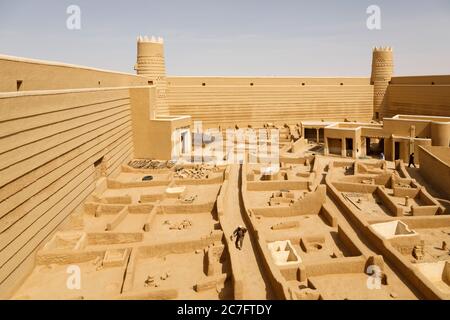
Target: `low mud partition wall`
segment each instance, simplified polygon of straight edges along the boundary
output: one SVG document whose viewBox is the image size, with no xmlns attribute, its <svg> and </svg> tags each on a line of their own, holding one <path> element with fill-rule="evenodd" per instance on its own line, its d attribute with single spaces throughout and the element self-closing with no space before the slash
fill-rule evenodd
<svg viewBox="0 0 450 320">
<path fill-rule="evenodd" d="M 376 191 L 375 191 L 377 196 L 378 195 L 384 205 L 389 209 L 390 213 L 394 216 L 403 216 L 404 214 L 404 208 L 401 207 L 396 204 L 391 198 L 383 187 L 377 187 Z"/>
<path fill-rule="evenodd" d="M 355 175 L 358 174 L 367 174 L 365 173 L 372 174 L 379 174 L 383 173 L 387 171 L 387 166 L 386 161 L 382 160 L 384 161 L 368 162 L 355 161 Z"/>
<path fill-rule="evenodd" d="M 391 174 L 385 173 L 381 174 L 374 175 L 366 174 L 350 175 L 342 177 L 338 180 L 339 182 L 348 183 L 354 183 L 368 185 L 380 185 L 387 186 L 389 183 L 391 176 Z"/>
<path fill-rule="evenodd" d="M 127 182 L 119 181 L 115 179 L 108 179 L 107 184 L 108 188 L 113 189 L 137 188 L 142 187 L 163 186 L 168 186 L 170 182 L 169 180 L 159 180 L 145 181 Z"/>
<path fill-rule="evenodd" d="M 139 246 L 138 251 L 138 258 L 149 258 L 161 256 L 171 254 L 178 254 L 182 253 L 193 252 L 197 250 L 201 250 L 206 247 L 217 242 L 222 242 L 224 234 L 222 230 L 214 230 L 211 235 L 198 240 L 173 242 L 154 245 L 143 246 Z"/>
<path fill-rule="evenodd" d="M 325 275 L 334 274 L 357 273 L 365 273 L 366 271 L 367 259 L 362 256 L 353 257 L 337 258 L 330 261 L 319 261 L 314 263 L 310 263 L 304 266 L 304 271 L 306 275 L 306 278 L 309 277 Z"/>
<path fill-rule="evenodd" d="M 180 214 L 184 213 L 189 214 L 193 214 L 203 212 L 212 212 L 215 207 L 216 201 L 212 201 L 210 202 L 195 204 L 187 204 L 165 205 L 161 205 L 161 212 L 165 214 Z"/>
<path fill-rule="evenodd" d="M 377 185 L 356 183 L 349 182 L 345 182 L 333 181 L 332 183 L 333 185 L 338 191 L 343 192 L 353 192 L 372 193 L 376 191 L 378 187 Z"/>
<path fill-rule="evenodd" d="M 307 190 L 310 183 L 309 181 L 247 181 L 247 191 L 276 191 L 285 189 L 288 190 Z"/>
<path fill-rule="evenodd" d="M 440 215 L 436 216 L 423 216 L 403 217 L 399 219 L 407 224 L 411 229 L 422 228 L 445 228 L 450 227 L 450 215 Z"/>
<path fill-rule="evenodd" d="M 135 248 L 130 257 L 124 281 L 122 299 L 169 299 L 203 297 L 217 298 L 218 292 L 210 290 L 220 286 L 223 294 L 230 298 L 231 294 L 229 289 L 225 292 L 226 281 L 230 275 L 228 253 L 224 244 L 222 231 L 213 232 L 210 237 L 191 241 L 182 241 L 152 245 L 145 245 Z"/>
<path fill-rule="evenodd" d="M 325 203 L 326 195 L 326 186 L 320 184 L 315 191 L 311 192 L 307 192 L 302 199 L 297 199 L 291 206 L 285 207 L 251 207 L 253 214 L 260 216 L 267 217 L 285 217 L 303 215 L 318 214 L 321 210 L 322 204 Z M 252 205 L 248 202 L 247 200 L 248 205 Z"/>
<path fill-rule="evenodd" d="M 402 178 L 412 179 L 407 171 L 404 163 L 403 160 L 400 159 L 395 161 L 395 170 L 400 174 L 398 175 Z"/>
<path fill-rule="evenodd" d="M 388 241 L 383 239 L 379 236 L 369 231 L 364 231 L 367 237 L 376 247 L 385 259 L 389 260 L 402 274 L 407 280 L 420 294 L 423 298 L 432 300 L 439 299 L 446 299 L 436 288 L 426 277 L 417 270 L 413 269 L 409 259 L 401 253 Z"/>
</svg>

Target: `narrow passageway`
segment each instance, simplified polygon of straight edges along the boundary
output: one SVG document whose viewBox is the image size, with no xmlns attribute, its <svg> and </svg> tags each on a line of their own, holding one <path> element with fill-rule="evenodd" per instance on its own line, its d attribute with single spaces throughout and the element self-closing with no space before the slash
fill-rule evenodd
<svg viewBox="0 0 450 320">
<path fill-rule="evenodd" d="M 447 198 L 443 193 L 439 191 L 434 187 L 421 175 L 420 170 L 420 166 L 419 168 L 407 167 L 406 165 L 406 169 L 411 178 L 415 179 L 418 183 L 425 187 L 429 194 L 439 201 L 439 203 L 445 207 L 447 213 L 449 213 L 450 211 L 450 199 Z"/>
<path fill-rule="evenodd" d="M 275 298 L 268 282 L 265 277 L 263 268 L 257 253 L 256 241 L 249 232 L 245 236 L 242 250 L 238 250 L 234 245 L 229 249 L 238 257 L 238 261 L 241 265 L 242 275 L 244 282 L 244 299 L 271 299 Z M 229 185 L 225 199 L 225 209 L 223 222 L 227 224 L 229 230 L 234 230 L 239 224 L 249 229 L 244 220 L 242 215 L 246 214 L 243 204 L 240 191 L 241 185 L 241 167 L 237 164 L 232 164 L 229 177 Z M 228 234 L 224 236 L 231 237 Z"/>
</svg>

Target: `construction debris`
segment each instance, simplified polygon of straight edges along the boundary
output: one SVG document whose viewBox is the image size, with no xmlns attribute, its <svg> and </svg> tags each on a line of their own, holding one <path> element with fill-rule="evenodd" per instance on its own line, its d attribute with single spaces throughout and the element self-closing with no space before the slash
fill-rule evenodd
<svg viewBox="0 0 450 320">
<path fill-rule="evenodd" d="M 171 160 L 165 161 L 150 160 L 146 160 L 142 159 L 144 160 L 133 160 L 128 163 L 129 166 L 136 169 L 171 169 L 176 163 L 177 162 Z"/>
<path fill-rule="evenodd" d="M 192 195 L 194 196 L 187 197 L 182 200 L 185 203 L 192 203 L 197 199 L 198 195 Z"/>
<path fill-rule="evenodd" d="M 219 168 L 215 166 L 211 166 L 199 165 L 192 168 L 184 168 L 180 167 L 175 169 L 175 173 L 174 177 L 176 178 L 185 179 L 208 179 L 211 172 L 219 172 Z"/>
<path fill-rule="evenodd" d="M 418 245 L 414 246 L 413 251 L 413 253 L 412 253 L 415 259 L 416 258 L 418 260 L 423 260 L 424 256 L 424 244 L 420 244 L 422 245 Z"/>
<path fill-rule="evenodd" d="M 158 287 L 158 285 L 155 281 L 154 277 L 152 276 L 148 276 L 144 283 L 144 286 L 147 287 Z"/>
<path fill-rule="evenodd" d="M 191 227 L 192 227 L 192 223 L 190 220 L 184 219 L 182 222 L 178 223 L 171 223 L 168 220 L 163 223 L 169 225 L 169 229 L 172 230 L 182 230 L 187 229 Z"/>
<path fill-rule="evenodd" d="M 165 274 L 160 277 L 161 280 L 165 280 L 170 277 L 170 272 L 165 272 Z"/>
</svg>

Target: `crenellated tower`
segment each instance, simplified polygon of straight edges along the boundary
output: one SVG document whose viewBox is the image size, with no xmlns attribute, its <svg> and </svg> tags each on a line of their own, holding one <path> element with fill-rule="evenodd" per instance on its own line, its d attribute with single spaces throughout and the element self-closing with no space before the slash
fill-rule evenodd
<svg viewBox="0 0 450 320">
<path fill-rule="evenodd" d="M 157 94 L 156 105 L 157 106 L 156 115 L 169 115 L 169 110 L 167 98 L 167 88 L 166 73 L 164 51 L 164 40 L 160 37 L 157 38 L 153 36 L 150 38 L 147 36 L 139 36 L 137 39 L 137 62 L 135 66 L 138 75 L 146 76 L 149 80 L 149 84 L 155 85 Z"/>
<path fill-rule="evenodd" d="M 374 113 L 373 118 L 376 120 L 382 120 L 386 112 L 386 92 L 392 77 L 393 73 L 394 66 L 393 59 L 393 52 L 392 47 L 375 47 L 373 50 L 372 63 L 371 82 L 374 86 L 374 90 L 373 105 Z"/>
</svg>

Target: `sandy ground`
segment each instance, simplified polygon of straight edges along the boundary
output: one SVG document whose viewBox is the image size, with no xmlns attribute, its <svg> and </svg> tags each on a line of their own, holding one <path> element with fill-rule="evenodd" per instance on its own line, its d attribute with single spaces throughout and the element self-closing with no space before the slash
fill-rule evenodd
<svg viewBox="0 0 450 320">
<path fill-rule="evenodd" d="M 231 281 L 226 281 L 225 286 L 221 285 L 206 291 L 196 292 L 193 287 L 198 283 L 208 278 L 204 272 L 204 256 L 203 252 L 198 253 L 192 252 L 181 254 L 171 254 L 161 257 L 156 257 L 144 259 L 139 259 L 136 264 L 136 268 L 133 289 L 137 291 L 141 291 L 146 289 L 145 282 L 149 275 L 154 277 L 158 289 L 166 289 L 177 288 L 179 293 L 178 299 L 228 299 L 232 298 L 232 294 Z M 164 280 L 160 278 L 165 276 L 169 272 L 169 277 Z M 226 273 L 228 269 L 224 267 L 221 273 Z"/>
</svg>

